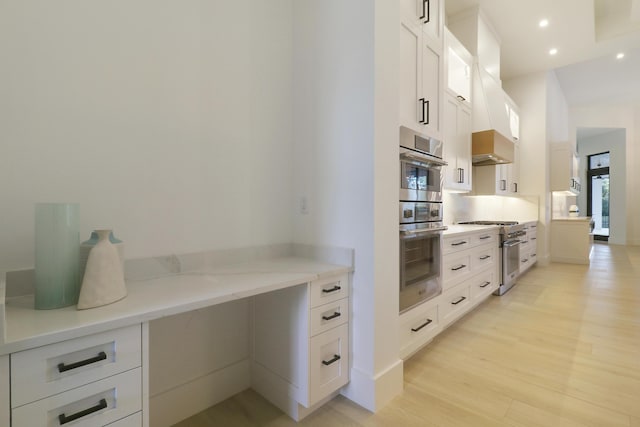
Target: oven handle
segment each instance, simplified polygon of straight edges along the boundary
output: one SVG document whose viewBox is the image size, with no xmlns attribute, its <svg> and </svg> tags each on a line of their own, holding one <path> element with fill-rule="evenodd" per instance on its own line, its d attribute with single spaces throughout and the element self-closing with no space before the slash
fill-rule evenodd
<svg viewBox="0 0 640 427">
<path fill-rule="evenodd" d="M 443 231 L 448 229 L 447 225 L 442 227 L 432 228 L 428 229 L 414 230 L 408 230 L 400 231 L 400 236 L 401 240 L 411 239 L 422 235 L 435 233 L 439 233 Z"/>
<path fill-rule="evenodd" d="M 436 157 L 429 156 L 425 154 L 420 155 L 418 154 L 413 154 L 404 152 L 400 154 L 400 160 L 407 160 L 420 163 L 421 164 L 429 165 L 434 164 L 440 166 L 447 166 L 448 164 L 447 162 Z"/>
</svg>

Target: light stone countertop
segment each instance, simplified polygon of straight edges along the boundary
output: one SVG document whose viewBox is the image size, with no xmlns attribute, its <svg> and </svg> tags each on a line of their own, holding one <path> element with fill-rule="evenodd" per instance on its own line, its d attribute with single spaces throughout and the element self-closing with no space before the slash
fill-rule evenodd
<svg viewBox="0 0 640 427">
<path fill-rule="evenodd" d="M 466 233 L 482 231 L 495 230 L 499 229 L 501 227 L 494 225 L 487 225 L 465 224 L 456 224 L 452 225 L 448 225 L 448 229 L 443 232 L 443 236 L 449 236 Z"/>
<path fill-rule="evenodd" d="M 75 306 L 51 310 L 34 310 L 34 295 L 22 296 L 4 299 L 4 283 L 0 283 L 0 355 L 7 354 L 61 341 L 160 318 L 306 283 L 316 279 L 353 271 L 350 266 L 331 264 L 298 257 L 286 257 L 207 268 L 151 278 L 126 281 L 128 295 L 123 300 L 104 306 L 86 310 L 77 310 Z"/>
<path fill-rule="evenodd" d="M 552 221 L 584 221 L 589 222 L 591 221 L 591 217 L 555 217 L 557 218 L 552 218 Z"/>
</svg>

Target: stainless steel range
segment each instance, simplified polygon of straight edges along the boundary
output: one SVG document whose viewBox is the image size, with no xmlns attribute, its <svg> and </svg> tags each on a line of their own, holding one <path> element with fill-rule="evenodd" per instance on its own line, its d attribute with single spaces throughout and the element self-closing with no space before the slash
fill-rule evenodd
<svg viewBox="0 0 640 427">
<path fill-rule="evenodd" d="M 496 295 L 502 295 L 515 285 L 520 272 L 520 249 L 521 237 L 526 235 L 524 224 L 520 224 L 516 221 L 472 221 L 470 222 L 462 222 L 459 224 L 494 225 L 500 226 L 500 241 L 501 257 L 499 257 L 500 285 L 498 289 L 493 293 Z"/>
</svg>

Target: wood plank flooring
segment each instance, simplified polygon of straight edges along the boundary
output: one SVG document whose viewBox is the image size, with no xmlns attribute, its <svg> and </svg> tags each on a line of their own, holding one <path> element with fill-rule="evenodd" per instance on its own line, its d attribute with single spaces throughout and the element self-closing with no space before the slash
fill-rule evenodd
<svg viewBox="0 0 640 427">
<path fill-rule="evenodd" d="M 447 426 L 489 426 L 534 427 L 613 426 L 640 427 L 640 247 L 631 247 L 595 244 L 590 266 L 559 264 L 533 268 L 522 277 L 514 288 L 502 297 L 492 297 L 441 334 L 430 344 L 405 363 L 404 392 L 374 415 L 340 396 L 301 422 L 297 424 L 250 389 L 180 423 L 178 427 L 232 426 Z"/>
</svg>

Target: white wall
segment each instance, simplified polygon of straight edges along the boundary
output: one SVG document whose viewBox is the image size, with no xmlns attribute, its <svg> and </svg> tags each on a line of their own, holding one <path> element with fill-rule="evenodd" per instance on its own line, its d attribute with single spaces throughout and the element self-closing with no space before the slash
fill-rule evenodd
<svg viewBox="0 0 640 427">
<path fill-rule="evenodd" d="M 577 140 L 580 160 L 580 168 L 579 172 L 583 190 L 577 198 L 581 216 L 586 216 L 587 210 L 587 185 L 588 155 L 610 151 L 610 234 L 609 243 L 616 244 L 625 244 L 627 237 L 627 196 L 626 145 L 626 132 L 623 128 L 606 133 Z"/>
<path fill-rule="evenodd" d="M 33 267 L 34 202 L 76 202 L 81 204 L 81 237 L 86 239 L 93 228 L 109 225 L 124 242 L 126 258 L 292 242 L 293 173 L 292 104 L 293 79 L 292 0 L 248 1 L 224 0 L 118 0 L 98 3 L 75 0 L 60 2 L 5 0 L 0 6 L 0 193 L 2 210 L 0 225 L 0 271 Z M 201 394 L 188 393 L 210 383 L 216 371 L 248 358 L 247 301 L 151 323 L 151 424 L 166 425 L 248 386 L 248 371 Z M 190 355 L 188 371 L 172 374 L 178 331 L 180 348 L 198 349 Z M 225 348 L 214 357 L 206 357 L 211 348 Z M 203 330 L 210 333 L 205 341 L 200 334 Z"/>
<path fill-rule="evenodd" d="M 33 267 L 34 202 L 78 202 L 81 206 L 81 237 L 86 239 L 93 228 L 109 225 L 125 243 L 126 258 L 202 250 L 284 242 L 291 241 L 292 197 L 292 0 L 253 1 L 145 0 L 121 0 L 99 3 L 74 0 L 55 2 L 5 0 L 0 8 L 0 54 L 3 58 L 0 85 L 0 193 L 3 202 L 0 226 L 0 270 Z"/>
<path fill-rule="evenodd" d="M 307 200 L 308 214 L 297 213 L 294 219 L 294 242 L 355 248 L 355 269 L 352 292 L 353 310 L 351 381 L 344 394 L 368 409 L 377 409 L 402 390 L 402 364 L 398 357 L 397 325 L 398 311 L 398 262 L 388 262 L 398 258 L 397 200 L 398 152 L 397 90 L 398 83 L 397 56 L 399 11 L 396 2 L 359 0 L 347 2 L 339 0 L 296 0 L 294 4 L 294 86 L 295 196 L 298 204 L 303 197 Z"/>
<path fill-rule="evenodd" d="M 637 220 L 640 210 L 640 197 L 634 189 L 640 188 L 640 174 L 637 169 L 640 164 L 640 150 L 636 147 L 640 146 L 640 131 L 638 127 L 640 123 L 640 107 L 629 105 L 599 105 L 597 106 L 574 107 L 570 109 L 570 134 L 575 140 L 577 127 L 614 128 L 625 129 L 625 147 L 624 156 L 626 164 L 626 185 L 628 190 L 625 195 L 626 209 L 626 244 L 635 245 L 640 245 L 640 225 Z M 623 242 L 623 236 L 616 236 L 616 242 Z M 580 152 L 581 162 L 584 153 Z"/>
</svg>

